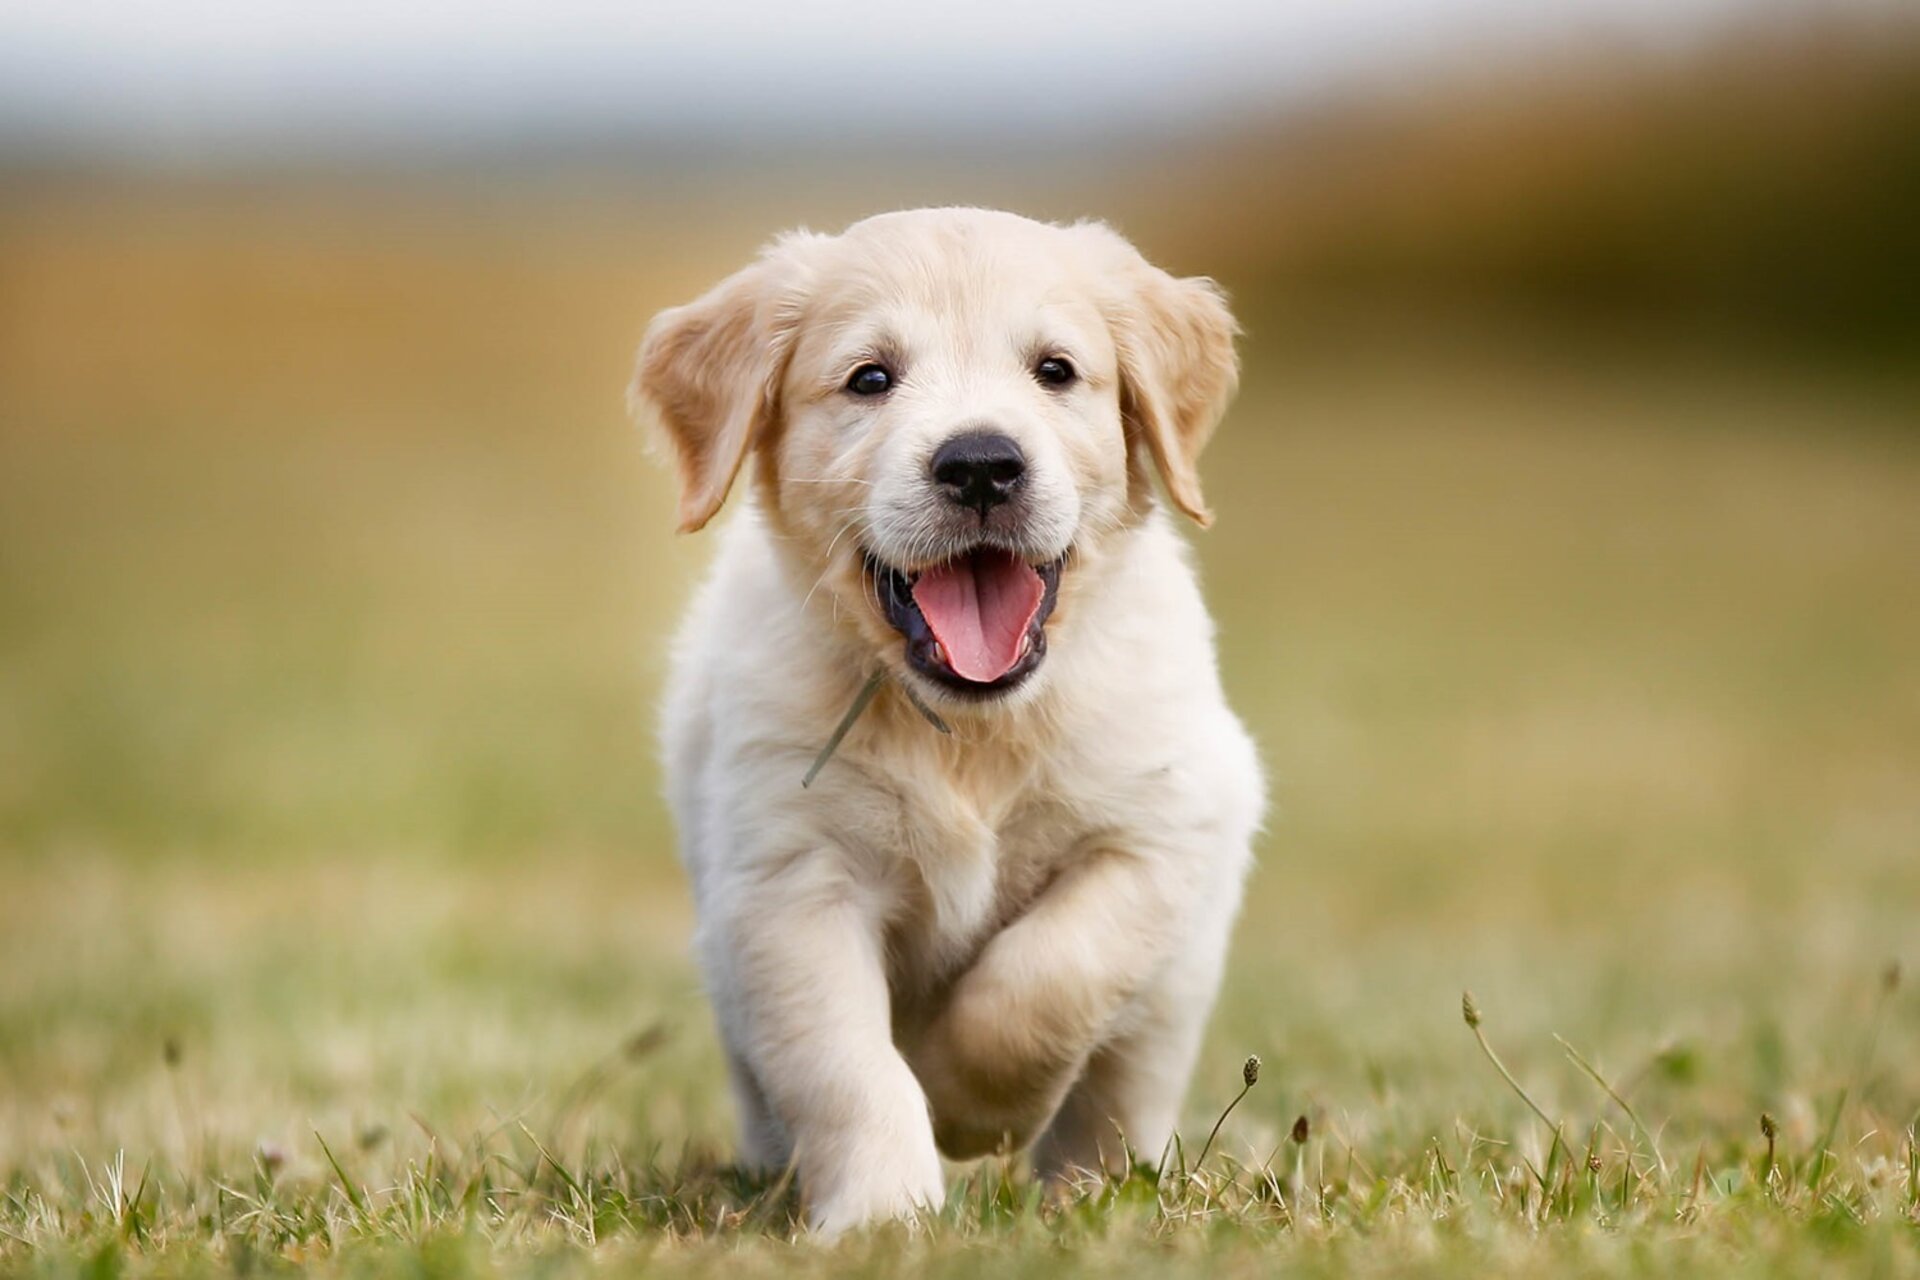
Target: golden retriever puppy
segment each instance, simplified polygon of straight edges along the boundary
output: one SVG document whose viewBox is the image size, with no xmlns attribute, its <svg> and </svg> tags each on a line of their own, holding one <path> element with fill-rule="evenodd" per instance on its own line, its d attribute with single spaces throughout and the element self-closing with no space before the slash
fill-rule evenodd
<svg viewBox="0 0 1920 1280">
<path fill-rule="evenodd" d="M 680 636 L 663 718 L 669 793 L 698 910 L 697 948 L 727 1053 L 746 1162 L 796 1168 L 813 1228 L 826 1233 L 942 1203 L 942 1161 L 1032 1145 L 1043 1177 L 1157 1158 L 1170 1138 L 1216 988 L 1265 796 L 1254 746 L 1222 696 L 1207 613 L 1183 542 L 1153 496 L 1156 470 L 1173 507 L 1206 523 L 1196 460 L 1236 387 L 1235 323 L 1212 282 L 1169 276 L 1104 225 L 1051 226 L 999 211 L 935 209 L 875 216 L 838 235 L 788 234 L 702 298 L 657 317 L 640 350 L 633 400 L 659 426 L 678 466 L 681 529 L 706 526 L 745 470 L 744 495 Z"/>
</svg>

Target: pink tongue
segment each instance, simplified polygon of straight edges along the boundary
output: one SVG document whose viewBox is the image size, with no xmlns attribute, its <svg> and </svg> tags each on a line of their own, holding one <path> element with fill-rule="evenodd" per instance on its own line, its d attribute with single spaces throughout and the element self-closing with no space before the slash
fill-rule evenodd
<svg viewBox="0 0 1920 1280">
<path fill-rule="evenodd" d="M 1023 640 L 1044 596 L 1044 587 L 1038 572 L 1020 560 L 1001 551 L 985 550 L 922 573 L 912 586 L 913 598 L 947 656 L 948 665 L 962 678 L 982 684 L 996 680 L 1013 668 L 1020 659 Z"/>
</svg>

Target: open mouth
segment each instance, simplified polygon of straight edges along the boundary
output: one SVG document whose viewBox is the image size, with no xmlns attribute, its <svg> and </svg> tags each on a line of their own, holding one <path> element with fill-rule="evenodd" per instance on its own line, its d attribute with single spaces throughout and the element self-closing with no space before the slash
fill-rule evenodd
<svg viewBox="0 0 1920 1280">
<path fill-rule="evenodd" d="M 868 553 L 865 568 L 884 617 L 905 637 L 908 664 L 915 670 L 955 692 L 978 697 L 1013 689 L 1037 668 L 1046 655 L 1046 624 L 1055 604 L 1064 557 L 1036 566 L 1003 549 L 981 546 L 950 561 L 913 572 L 892 568 Z"/>
</svg>

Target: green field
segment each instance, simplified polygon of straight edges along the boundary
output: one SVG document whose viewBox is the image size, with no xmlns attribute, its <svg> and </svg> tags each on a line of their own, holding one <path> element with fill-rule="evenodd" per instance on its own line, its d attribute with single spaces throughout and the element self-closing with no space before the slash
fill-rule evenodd
<svg viewBox="0 0 1920 1280">
<path fill-rule="evenodd" d="M 1232 696 L 1263 746 L 1277 797 L 1183 1134 L 1167 1169 L 1051 1206 L 999 1166 L 961 1170 L 941 1221 L 817 1247 L 798 1234 L 791 1191 L 732 1174 L 721 1061 L 686 948 L 690 913 L 657 790 L 650 721 L 668 632 L 707 549 L 672 535 L 667 485 L 620 414 L 625 365 L 646 316 L 736 262 L 763 229 L 579 202 L 445 219 L 432 204 L 312 210 L 239 191 L 216 206 L 79 197 L 18 201 L 0 220 L 0 1273 L 566 1273 L 644 1265 L 661 1273 L 1566 1275 L 1920 1273 L 1920 581 L 1920 389 L 1898 382 L 1446 320 L 1290 311 L 1249 324 L 1247 390 L 1205 463 L 1218 527 L 1196 538 Z M 1565 1144 L 1499 1074 L 1461 1015 L 1471 989 L 1489 1043 Z M 1252 1053 L 1264 1069 L 1195 1166 Z"/>
</svg>

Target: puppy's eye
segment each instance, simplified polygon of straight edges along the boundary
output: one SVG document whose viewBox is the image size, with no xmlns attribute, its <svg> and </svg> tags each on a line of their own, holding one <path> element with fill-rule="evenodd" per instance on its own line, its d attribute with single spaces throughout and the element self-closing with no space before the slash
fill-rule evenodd
<svg viewBox="0 0 1920 1280">
<path fill-rule="evenodd" d="M 845 385 L 847 390 L 858 396 L 877 396 L 889 390 L 893 384 L 892 375 L 882 366 L 876 363 L 867 363 L 855 369 Z"/>
<path fill-rule="evenodd" d="M 1043 384 L 1052 387 L 1062 387 L 1074 381 L 1077 375 L 1071 363 L 1064 358 L 1056 357 L 1049 357 L 1039 361 L 1034 368 L 1034 377 Z"/>
</svg>

